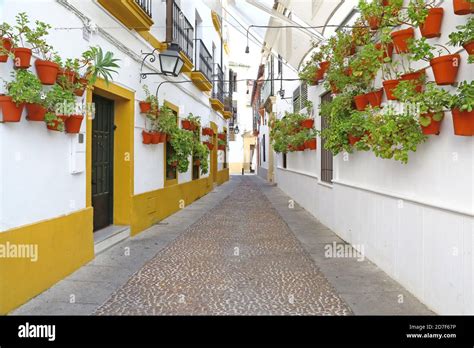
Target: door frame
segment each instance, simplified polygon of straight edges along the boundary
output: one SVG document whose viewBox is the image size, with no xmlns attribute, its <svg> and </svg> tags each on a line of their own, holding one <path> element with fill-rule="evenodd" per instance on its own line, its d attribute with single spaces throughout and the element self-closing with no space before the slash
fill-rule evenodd
<svg viewBox="0 0 474 348">
<path fill-rule="evenodd" d="M 117 127 L 114 134 L 113 162 L 113 224 L 120 225 L 130 225 L 131 221 L 132 203 L 132 199 L 134 192 L 134 123 L 135 101 L 135 92 L 127 89 L 112 82 L 107 83 L 102 79 L 98 79 L 92 87 L 87 89 L 86 102 L 88 106 L 92 105 L 92 95 L 95 94 L 115 101 L 114 112 L 114 122 Z M 86 207 L 92 207 L 92 118 L 88 115 L 86 121 Z"/>
<path fill-rule="evenodd" d="M 213 129 L 214 135 L 212 136 L 212 140 L 213 148 L 210 154 L 211 158 L 211 167 L 212 181 L 213 183 L 217 182 L 218 163 L 218 159 L 217 152 L 218 154 L 217 146 L 218 142 L 217 139 L 217 135 L 218 129 L 217 124 L 211 121 L 210 124 L 211 128 Z"/>
</svg>

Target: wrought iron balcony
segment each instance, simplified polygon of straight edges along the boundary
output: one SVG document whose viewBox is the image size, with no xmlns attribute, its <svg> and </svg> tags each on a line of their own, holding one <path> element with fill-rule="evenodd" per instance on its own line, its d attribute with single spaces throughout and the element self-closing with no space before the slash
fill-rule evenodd
<svg viewBox="0 0 474 348">
<path fill-rule="evenodd" d="M 135 0 L 135 1 L 146 14 L 151 18 L 152 18 L 152 0 Z"/>
<path fill-rule="evenodd" d="M 184 53 L 191 62 L 193 62 L 193 55 L 194 47 L 193 43 L 194 33 L 194 28 L 185 16 L 174 0 L 167 0 L 167 8 L 166 31 L 166 41 L 176 43 L 179 47 Z"/>
<path fill-rule="evenodd" d="M 196 45 L 195 70 L 200 72 L 205 75 L 205 76 L 209 81 L 213 81 L 212 74 L 212 57 L 210 53 L 201 39 L 196 39 Z"/>
<path fill-rule="evenodd" d="M 214 70 L 213 81 L 213 86 L 212 97 L 224 103 L 224 75 L 221 67 L 219 64 L 215 64 Z"/>
</svg>

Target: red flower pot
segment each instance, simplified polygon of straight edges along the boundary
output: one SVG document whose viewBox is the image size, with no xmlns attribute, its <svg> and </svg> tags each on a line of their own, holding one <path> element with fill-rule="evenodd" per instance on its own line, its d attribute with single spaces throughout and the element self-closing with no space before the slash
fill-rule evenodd
<svg viewBox="0 0 474 348">
<path fill-rule="evenodd" d="M 143 113 L 148 113 L 151 109 L 151 103 L 149 102 L 141 101 L 139 102 L 140 112 Z"/>
<path fill-rule="evenodd" d="M 422 133 L 426 135 L 438 135 L 440 132 L 441 122 L 443 121 L 437 121 L 433 119 L 433 113 L 427 113 L 420 116 L 427 117 L 431 118 L 431 123 L 427 126 L 420 125 L 422 130 Z"/>
<path fill-rule="evenodd" d="M 408 52 L 408 40 L 414 38 L 414 29 L 410 27 L 410 28 L 399 30 L 391 33 L 392 40 L 394 44 L 395 51 L 398 53 L 404 53 Z"/>
<path fill-rule="evenodd" d="M 454 130 L 455 135 L 466 136 L 474 136 L 474 110 L 469 112 L 470 111 L 461 111 L 458 109 L 452 109 L 452 113 Z"/>
<path fill-rule="evenodd" d="M 300 125 L 304 128 L 308 128 L 309 129 L 313 128 L 314 123 L 314 119 L 306 119 L 302 121 L 301 121 Z"/>
<path fill-rule="evenodd" d="M 191 121 L 187 120 L 183 120 L 181 121 L 182 125 L 182 128 L 186 130 L 192 130 L 192 125 Z"/>
<path fill-rule="evenodd" d="M 3 115 L 3 122 L 19 122 L 21 119 L 21 117 L 25 104 L 23 103 L 17 105 L 12 99 L 10 96 L 0 96 L 0 107 L 2 111 Z"/>
<path fill-rule="evenodd" d="M 460 54 L 451 54 L 434 58 L 430 60 L 430 64 L 432 68 L 437 85 L 448 85 L 453 84 L 456 80 L 460 62 Z"/>
<path fill-rule="evenodd" d="M 303 144 L 301 145 L 300 145 L 296 147 L 296 151 L 304 151 L 305 149 L 305 145 Z"/>
<path fill-rule="evenodd" d="M 208 142 L 204 142 L 204 143 L 208 148 L 209 150 L 213 150 L 214 146 L 212 143 Z"/>
<path fill-rule="evenodd" d="M 51 85 L 55 84 L 56 81 L 59 68 L 59 65 L 53 62 L 45 60 L 37 59 L 35 62 L 36 71 L 39 79 L 43 85 Z"/>
<path fill-rule="evenodd" d="M 158 133 L 160 134 L 160 138 L 159 143 L 165 143 L 167 140 L 167 134 L 165 133 Z"/>
<path fill-rule="evenodd" d="M 47 109 L 41 105 L 37 104 L 27 103 L 26 105 L 27 115 L 27 119 L 30 121 L 44 121 L 45 115 L 47 111 Z"/>
<path fill-rule="evenodd" d="M 226 139 L 226 135 L 225 133 L 221 133 L 219 134 L 218 135 L 218 139 L 225 141 Z"/>
<path fill-rule="evenodd" d="M 57 115 L 57 119 L 46 125 L 48 130 L 57 131 L 61 131 L 61 125 L 63 125 L 66 121 L 68 118 L 68 116 L 64 115 Z"/>
<path fill-rule="evenodd" d="M 218 150 L 225 150 L 226 148 L 226 146 L 224 145 L 218 145 Z"/>
<path fill-rule="evenodd" d="M 357 137 L 353 136 L 350 134 L 348 134 L 348 140 L 350 145 L 352 146 L 356 144 L 357 142 L 361 140 L 361 137 Z"/>
<path fill-rule="evenodd" d="M 161 133 L 155 132 L 150 132 L 151 136 L 151 144 L 158 144 L 160 141 L 160 137 Z"/>
<path fill-rule="evenodd" d="M 319 64 L 319 68 L 320 66 L 319 72 L 320 70 L 321 78 L 322 78 L 330 66 L 330 61 L 324 61 L 320 63 Z"/>
<path fill-rule="evenodd" d="M 423 78 L 425 74 L 425 70 L 421 70 L 419 71 L 405 74 L 401 75 L 401 80 L 406 81 L 413 81 L 416 85 L 415 91 L 416 90 L 419 94 L 423 89 L 423 84 L 424 86 Z"/>
<path fill-rule="evenodd" d="M 469 55 L 473 55 L 474 53 L 474 40 L 468 42 L 463 44 L 464 49 L 466 50 Z"/>
<path fill-rule="evenodd" d="M 385 93 L 388 100 L 397 100 L 397 99 L 393 94 L 393 90 L 398 86 L 399 80 L 386 80 L 382 82 Z"/>
<path fill-rule="evenodd" d="M 380 107 L 382 101 L 383 95 L 383 89 L 378 89 L 380 90 L 370 92 L 366 94 L 369 104 L 373 107 Z"/>
<path fill-rule="evenodd" d="M 441 25 L 443 17 L 444 12 L 444 8 L 430 8 L 428 11 L 428 15 L 425 20 L 425 21 L 420 27 L 420 31 L 422 36 L 428 38 L 432 38 L 441 36 Z"/>
<path fill-rule="evenodd" d="M 458 15 L 464 15 L 472 13 L 474 10 L 474 3 L 470 3 L 469 0 L 453 0 L 453 9 L 455 14 Z"/>
<path fill-rule="evenodd" d="M 359 111 L 364 111 L 367 106 L 369 102 L 366 94 L 362 94 L 360 95 L 354 96 L 354 100 L 356 108 Z"/>
<path fill-rule="evenodd" d="M 67 133 L 70 133 L 75 134 L 80 132 L 81 125 L 84 118 L 84 116 L 82 115 L 70 115 L 65 121 L 65 128 Z"/>
<path fill-rule="evenodd" d="M 304 142 L 304 145 L 305 149 L 314 150 L 318 147 L 317 146 L 316 138 L 314 138 L 309 140 L 308 140 Z"/>
<path fill-rule="evenodd" d="M 382 61 L 387 57 L 391 59 L 393 54 L 394 45 L 391 43 L 389 43 L 384 46 L 383 47 L 381 43 L 378 43 L 374 46 L 379 50 L 383 50 L 383 54 L 380 60 Z"/>
<path fill-rule="evenodd" d="M 142 138 L 143 136 L 142 143 L 145 144 L 151 144 L 152 139 L 152 135 L 151 133 L 144 130 L 142 132 Z"/>
<path fill-rule="evenodd" d="M 79 97 L 82 97 L 84 93 L 88 83 L 88 80 L 85 78 L 81 78 L 77 81 L 81 86 L 82 87 L 75 89 L 74 94 Z"/>
<path fill-rule="evenodd" d="M 13 52 L 15 57 L 14 60 L 14 67 L 17 68 L 22 69 L 26 69 L 30 67 L 31 66 L 30 61 L 31 63 L 32 50 L 28 48 L 13 48 L 12 51 Z"/>
<path fill-rule="evenodd" d="M 369 25 L 370 29 L 375 30 L 377 30 L 380 26 L 381 22 L 381 18 L 377 16 L 373 16 L 368 18 L 367 17 L 367 21 Z"/>
<path fill-rule="evenodd" d="M 74 83 L 76 79 L 76 75 L 74 71 L 62 69 L 59 69 L 58 73 L 57 74 L 57 78 L 56 80 L 58 84 L 64 87 L 65 85 L 72 84 Z"/>
<path fill-rule="evenodd" d="M 193 164 L 196 166 L 200 166 L 201 162 L 200 160 L 195 160 Z"/>
<path fill-rule="evenodd" d="M 2 39 L 1 37 L 2 42 L 2 46 L 5 51 L 10 52 L 12 47 L 12 42 L 10 38 L 7 38 L 3 37 Z M 7 62 L 9 55 L 7 54 L 0 54 L 0 62 Z"/>
</svg>

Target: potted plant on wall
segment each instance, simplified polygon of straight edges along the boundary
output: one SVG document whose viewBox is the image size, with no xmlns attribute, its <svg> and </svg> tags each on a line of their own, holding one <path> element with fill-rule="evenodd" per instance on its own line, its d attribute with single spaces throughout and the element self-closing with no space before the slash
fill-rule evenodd
<svg viewBox="0 0 474 348">
<path fill-rule="evenodd" d="M 474 2 L 471 0 L 453 0 L 453 9 L 455 14 L 458 15 L 464 15 L 472 13 L 474 13 Z"/>
<path fill-rule="evenodd" d="M 470 17 L 466 24 L 457 26 L 456 28 L 458 31 L 453 32 L 449 34 L 449 40 L 448 44 L 455 46 L 461 46 L 465 49 L 469 56 L 468 62 L 470 63 L 474 62 L 474 17 Z"/>
<path fill-rule="evenodd" d="M 142 88 L 145 93 L 145 100 L 141 101 L 139 101 L 140 112 L 143 113 L 147 113 L 155 111 L 158 111 L 158 100 L 155 95 L 151 94 L 147 85 L 143 85 Z"/>
<path fill-rule="evenodd" d="M 13 44 L 12 52 L 14 56 L 14 67 L 20 69 L 26 69 L 30 67 L 32 51 L 35 50 L 44 42 L 43 37 L 47 35 L 51 26 L 43 22 L 39 21 L 35 22 L 36 26 L 33 30 L 30 26 L 30 22 L 28 16 L 24 11 L 16 15 L 16 24 L 13 28 L 12 38 Z M 26 43 L 30 44 L 32 48 L 26 48 Z"/>
<path fill-rule="evenodd" d="M 450 54 L 449 50 L 445 47 L 440 45 L 436 45 L 449 52 L 447 55 L 441 55 L 442 49 L 437 49 L 439 57 L 435 57 L 432 51 L 434 47 L 428 44 L 425 37 L 414 41 L 410 45 L 410 49 L 412 53 L 412 60 L 424 60 L 429 62 L 434 74 L 435 80 L 438 85 L 449 85 L 455 83 L 459 67 L 461 58 L 459 54 Z"/>
<path fill-rule="evenodd" d="M 117 69 L 121 67 L 118 65 L 119 59 L 115 58 L 113 52 L 108 51 L 104 53 L 101 47 L 97 46 L 94 46 L 83 52 L 81 60 L 82 67 L 85 67 L 85 72 L 82 77 L 88 82 L 88 85 L 92 86 L 96 82 L 98 78 L 102 78 L 108 86 L 110 80 L 114 80 L 113 79 L 112 73 L 118 73 Z"/>
<path fill-rule="evenodd" d="M 218 139 L 218 150 L 225 150 L 226 148 L 226 142 L 224 140 L 220 139 Z"/>
<path fill-rule="evenodd" d="M 191 157 L 193 148 L 193 133 L 177 128 L 176 127 L 171 136 L 170 143 L 173 149 L 172 155 L 167 160 L 168 164 L 172 165 L 176 162 L 178 171 L 182 173 L 186 172 L 189 167 L 189 158 Z"/>
<path fill-rule="evenodd" d="M 9 24 L 4 22 L 0 24 L 0 63 L 6 63 L 11 53 L 11 51 L 13 44 L 12 36 L 11 34 L 12 28 Z"/>
<path fill-rule="evenodd" d="M 12 80 L 8 82 L 5 81 L 5 85 L 6 95 L 0 95 L 0 104 L 3 115 L 3 122 L 19 122 L 25 105 L 25 103 L 32 103 L 36 101 L 41 92 L 41 84 L 36 76 L 29 71 L 20 69 L 12 72 Z"/>
<path fill-rule="evenodd" d="M 199 141 L 199 137 L 195 137 L 194 141 L 193 142 L 193 150 L 192 150 L 194 162 L 195 165 L 199 165 L 201 169 L 201 173 L 204 174 L 208 173 L 209 159 L 209 155 L 210 151 L 207 146 Z"/>
<path fill-rule="evenodd" d="M 197 130 L 200 126 L 200 117 L 198 116 L 194 116 L 191 112 L 186 118 L 181 121 L 182 128 L 186 130 L 193 131 Z"/>
<path fill-rule="evenodd" d="M 452 97 L 449 104 L 452 112 L 454 129 L 454 133 L 457 135 L 466 136 L 470 136 L 474 135 L 474 81 L 466 82 L 468 81 L 464 81 L 459 84 L 455 94 Z"/>
<path fill-rule="evenodd" d="M 442 7 L 436 7 L 436 2 L 433 0 L 426 1 L 424 0 L 410 0 L 409 5 L 408 3 L 406 14 L 407 12 L 408 21 L 414 26 L 419 27 L 422 37 L 431 38 L 437 37 L 441 36 L 441 27 L 444 11 Z"/>
<path fill-rule="evenodd" d="M 319 67 L 315 65 L 316 64 L 312 61 L 308 61 L 303 67 L 303 68 L 298 74 L 300 79 L 304 80 L 307 84 L 313 86 L 318 84 L 318 80 L 317 78 Z"/>
<path fill-rule="evenodd" d="M 44 120 L 48 129 L 55 131 L 65 131 L 65 122 L 72 117 L 72 122 L 70 122 L 69 132 L 77 133 L 79 131 L 83 116 L 74 114 L 75 108 L 75 97 L 72 90 L 64 88 L 56 83 L 48 92 L 46 95 L 45 103 L 47 110 Z"/>
<path fill-rule="evenodd" d="M 362 18 L 367 22 L 371 30 L 376 30 L 380 27 L 382 23 L 382 19 L 384 12 L 384 8 L 379 1 L 375 0 L 374 1 L 360 0 L 358 4 L 358 8 L 361 14 Z"/>
</svg>

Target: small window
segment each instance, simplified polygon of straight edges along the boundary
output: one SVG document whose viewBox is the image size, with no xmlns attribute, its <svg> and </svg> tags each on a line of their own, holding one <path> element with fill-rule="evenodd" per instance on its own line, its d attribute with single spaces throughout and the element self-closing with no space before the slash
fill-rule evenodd
<svg viewBox="0 0 474 348">
<path fill-rule="evenodd" d="M 165 145 L 165 149 L 166 153 L 165 152 L 166 170 L 166 180 L 173 180 L 177 179 L 177 168 L 175 165 L 171 165 L 169 164 L 167 159 L 174 155 L 174 150 L 169 140 L 167 140 Z M 177 110 L 172 110 L 176 118 L 176 122 L 178 122 Z"/>
<path fill-rule="evenodd" d="M 326 150 L 324 146 L 325 142 L 323 138 L 321 138 L 321 181 L 329 183 L 332 183 L 333 175 L 333 156 L 330 151 Z M 321 103 L 331 101 L 332 98 L 330 93 L 328 92 L 321 97 Z M 321 117 L 321 131 L 328 127 L 327 119 L 325 117 Z"/>
</svg>

